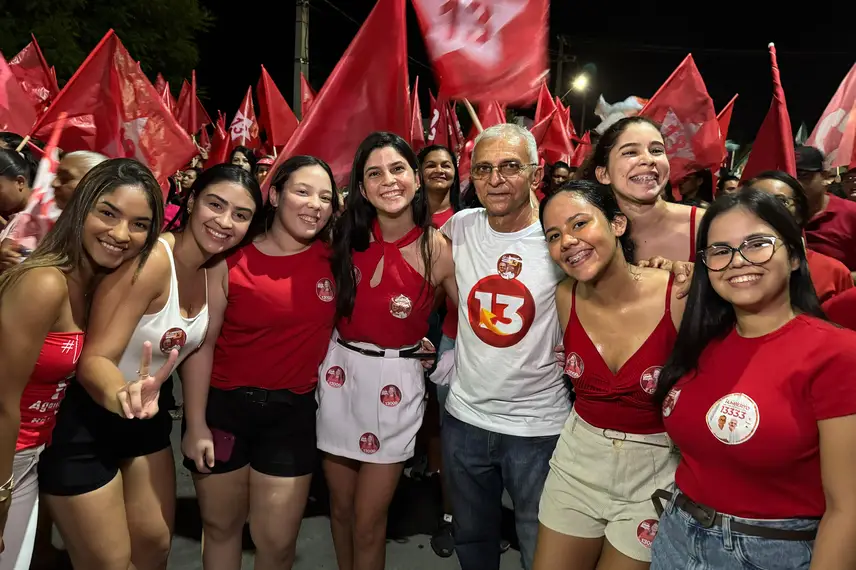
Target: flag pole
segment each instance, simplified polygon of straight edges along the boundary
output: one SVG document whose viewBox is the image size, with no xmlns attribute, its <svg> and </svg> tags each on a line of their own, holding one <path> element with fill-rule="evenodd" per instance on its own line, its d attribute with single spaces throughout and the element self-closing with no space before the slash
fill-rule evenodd
<svg viewBox="0 0 856 570">
<path fill-rule="evenodd" d="M 26 146 L 30 139 L 30 135 L 26 135 L 23 139 L 21 143 L 17 146 L 16 151 L 17 152 L 21 152 L 24 147 Z"/>
<path fill-rule="evenodd" d="M 484 129 L 469 100 L 465 98 L 463 102 L 471 118 L 479 133 L 483 132 Z"/>
</svg>

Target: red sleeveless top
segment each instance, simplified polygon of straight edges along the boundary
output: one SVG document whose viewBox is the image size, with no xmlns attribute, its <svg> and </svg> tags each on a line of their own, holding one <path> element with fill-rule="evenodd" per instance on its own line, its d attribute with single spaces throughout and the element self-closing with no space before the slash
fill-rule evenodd
<svg viewBox="0 0 856 570">
<path fill-rule="evenodd" d="M 62 400 L 69 380 L 74 375 L 77 361 L 81 353 L 84 341 L 84 332 L 64 333 L 51 333 L 46 336 L 37 361 L 21 397 L 20 406 L 21 423 L 16 446 L 16 452 L 49 443 L 56 420 L 55 416 Z"/>
<path fill-rule="evenodd" d="M 337 326 L 341 338 L 347 341 L 372 343 L 384 348 L 398 348 L 417 344 L 428 333 L 428 321 L 433 307 L 434 287 L 404 259 L 399 249 L 417 241 L 423 233 L 422 228 L 415 227 L 400 239 L 392 243 L 383 241 L 378 222 L 374 220 L 372 231 L 374 240 L 364 252 L 353 251 L 353 262 L 357 278 L 357 289 L 353 314 L 350 319 L 341 319 Z M 379 284 L 374 288 L 370 283 L 380 260 L 383 259 L 383 271 Z"/>
<path fill-rule="evenodd" d="M 670 274 L 666 292 L 664 314 L 654 330 L 634 354 L 622 365 L 617 374 L 613 374 L 578 319 L 575 300 L 576 284 L 574 284 L 571 313 L 564 337 L 566 360 L 564 371 L 572 380 L 576 394 L 574 409 L 583 420 L 599 428 L 615 430 L 635 434 L 648 434 L 664 432 L 661 407 L 654 402 L 654 394 L 661 369 L 673 349 L 677 333 L 671 318 L 670 305 L 673 278 Z"/>
</svg>

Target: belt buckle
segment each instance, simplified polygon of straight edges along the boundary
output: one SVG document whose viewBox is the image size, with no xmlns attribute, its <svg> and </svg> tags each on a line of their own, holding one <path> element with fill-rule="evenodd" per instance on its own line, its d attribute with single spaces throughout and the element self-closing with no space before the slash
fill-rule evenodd
<svg viewBox="0 0 856 570">
<path fill-rule="evenodd" d="M 695 508 L 699 511 L 699 516 L 695 517 L 697 521 L 705 528 L 713 528 L 717 513 L 714 509 L 700 505 L 694 504 Z"/>
<path fill-rule="evenodd" d="M 603 429 L 602 434 L 604 438 L 617 441 L 627 441 L 627 433 L 617 430 L 607 429 Z M 610 435 L 610 433 L 617 434 L 621 437 Z"/>
<path fill-rule="evenodd" d="M 268 391 L 260 389 L 249 389 L 245 391 L 245 396 L 247 400 L 253 403 L 262 404 L 266 404 L 268 397 Z"/>
</svg>

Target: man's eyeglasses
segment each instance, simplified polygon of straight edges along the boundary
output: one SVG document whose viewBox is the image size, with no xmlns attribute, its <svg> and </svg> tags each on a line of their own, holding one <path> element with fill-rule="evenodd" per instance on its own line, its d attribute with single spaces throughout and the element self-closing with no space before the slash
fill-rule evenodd
<svg viewBox="0 0 856 570">
<path fill-rule="evenodd" d="M 490 178 L 494 169 L 498 170 L 499 174 L 504 178 L 511 178 L 520 174 L 524 169 L 537 166 L 537 164 L 532 163 L 526 165 L 516 161 L 505 161 L 496 166 L 490 164 L 482 163 L 474 165 L 471 169 L 471 178 L 479 180 Z"/>
<path fill-rule="evenodd" d="M 739 253 L 745 261 L 752 265 L 762 265 L 770 261 L 775 252 L 783 243 L 780 239 L 774 236 L 757 236 L 745 240 L 739 247 L 735 248 L 725 244 L 718 244 L 712 245 L 699 252 L 704 265 L 711 271 L 723 271 L 732 263 L 735 253 Z"/>
</svg>

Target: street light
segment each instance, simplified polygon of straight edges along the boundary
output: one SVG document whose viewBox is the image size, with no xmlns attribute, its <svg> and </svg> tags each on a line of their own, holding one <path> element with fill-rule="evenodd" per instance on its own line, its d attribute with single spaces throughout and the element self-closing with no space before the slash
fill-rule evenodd
<svg viewBox="0 0 856 570">
<path fill-rule="evenodd" d="M 572 88 L 573 90 L 581 93 L 586 91 L 589 85 L 589 79 L 588 74 L 582 73 L 573 79 L 572 84 Z"/>
</svg>

